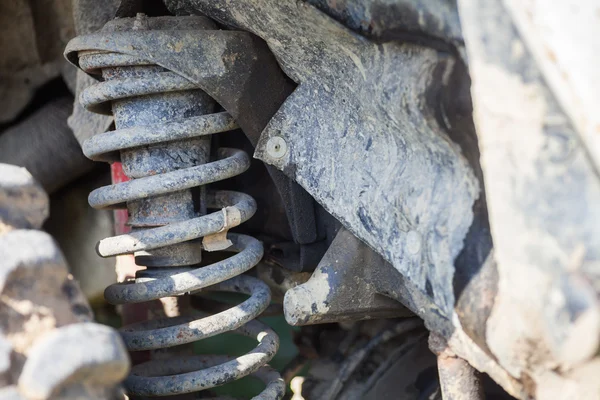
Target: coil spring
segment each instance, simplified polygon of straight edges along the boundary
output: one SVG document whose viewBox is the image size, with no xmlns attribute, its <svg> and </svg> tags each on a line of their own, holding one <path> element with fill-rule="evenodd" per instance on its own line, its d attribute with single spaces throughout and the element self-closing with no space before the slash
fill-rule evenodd
<svg viewBox="0 0 600 400">
<path fill-rule="evenodd" d="M 130 181 L 99 188 L 90 194 L 89 203 L 99 209 L 129 207 L 130 222 L 134 227 L 131 233 L 101 240 L 96 249 L 102 257 L 136 253 L 136 262 L 142 261 L 148 268 L 142 278 L 137 277 L 135 282 L 113 284 L 106 289 L 105 298 L 112 304 L 137 303 L 173 296 L 179 296 L 204 289 L 243 293 L 251 296 L 239 305 L 212 316 L 198 313 L 177 317 L 152 320 L 124 327 L 121 335 L 130 351 L 154 350 L 189 343 L 230 331 L 258 339 L 258 345 L 251 352 L 236 358 L 221 356 L 194 356 L 147 362 L 136 366 L 125 382 L 125 388 L 129 393 L 140 396 L 165 396 L 200 391 L 224 384 L 251 374 L 264 382 L 267 386 L 257 398 L 266 399 L 282 398 L 285 389 L 281 376 L 266 365 L 278 349 L 279 339 L 271 329 L 254 319 L 271 303 L 269 287 L 258 279 L 241 274 L 256 265 L 263 256 L 262 243 L 247 235 L 228 233 L 226 240 L 223 233 L 249 219 L 256 212 L 256 202 L 247 194 L 231 191 L 206 192 L 206 207 L 220 210 L 181 221 L 155 222 L 143 209 L 157 199 L 160 206 L 168 204 L 169 196 L 242 174 L 249 166 L 249 156 L 242 150 L 223 148 L 218 151 L 218 161 L 155 173 L 151 171 L 139 177 L 139 170 Z M 82 51 L 78 54 L 80 67 L 87 72 L 103 71 L 105 81 L 90 87 L 81 94 L 80 101 L 89 111 L 106 112 L 105 106 L 124 99 L 130 102 L 130 109 L 140 113 L 140 103 L 136 100 L 149 96 L 199 91 L 195 84 L 170 71 L 129 55 L 103 52 Z M 121 160 L 126 151 L 129 164 L 140 162 L 139 149 L 153 149 L 160 152 L 161 147 L 230 130 L 238 127 L 227 111 L 174 119 L 169 115 L 150 125 L 139 125 L 137 120 L 123 122 L 115 115 L 116 130 L 95 135 L 83 145 L 84 152 L 90 159 L 110 162 Z M 177 247 L 183 244 L 198 248 L 198 239 L 212 237 L 217 245 L 238 253 L 221 261 L 202 267 L 188 267 L 198 262 L 194 249 Z M 150 223 L 139 216 L 149 217 Z M 124 75 L 114 72 L 130 71 Z"/>
</svg>

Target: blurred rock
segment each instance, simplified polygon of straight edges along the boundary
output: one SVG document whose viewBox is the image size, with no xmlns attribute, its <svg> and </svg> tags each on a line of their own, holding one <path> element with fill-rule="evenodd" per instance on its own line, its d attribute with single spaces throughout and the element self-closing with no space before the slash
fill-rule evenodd
<svg viewBox="0 0 600 400">
<path fill-rule="evenodd" d="M 0 124 L 12 121 L 29 103 L 38 88 L 50 80 L 60 76 L 62 68 L 67 63 L 62 56 L 62 52 L 68 40 L 74 36 L 74 29 L 72 13 L 71 0 L 42 0 L 38 1 L 18 0 L 0 2 L 0 70 Z"/>
<path fill-rule="evenodd" d="M 0 164 L 0 234 L 19 228 L 30 229 L 40 228 L 42 224 L 48 216 L 49 211 L 48 204 L 48 196 L 32 176 L 25 168 L 4 164 Z"/>
<path fill-rule="evenodd" d="M 71 325 L 55 330 L 36 342 L 20 376 L 18 386 L 25 398 L 33 400 L 87 398 L 110 398 L 115 395 L 115 387 L 127 376 L 129 369 L 129 361 L 125 347 L 118 333 L 109 327 L 94 323 L 82 323 Z"/>
<path fill-rule="evenodd" d="M 48 196 L 24 168 L 0 164 L 0 290 L 0 387 L 0 398 L 36 400 L 47 399 L 115 399 L 120 391 L 119 383 L 128 372 L 129 364 L 127 353 L 117 332 L 108 327 L 92 323 L 92 312 L 78 284 L 73 278 L 57 245 L 49 234 L 30 228 L 39 228 L 48 215 Z"/>
<path fill-rule="evenodd" d="M 58 327 L 78 322 L 92 320 L 91 311 L 85 299 L 81 294 L 77 284 L 73 280 L 68 271 L 63 257 L 51 236 L 44 232 L 31 230 L 14 230 L 0 237 L 0 296 L 4 300 L 0 304 L 0 332 L 12 345 L 20 360 L 24 360 L 34 342 L 48 332 Z"/>
<path fill-rule="evenodd" d="M 0 162 L 25 167 L 44 188 L 47 192 L 51 193 L 91 170 L 93 163 L 83 155 L 81 148 L 67 124 L 67 119 L 71 112 L 73 104 L 73 98 L 67 95 L 56 98 L 39 108 L 23 121 L 10 127 L 0 135 Z"/>
</svg>

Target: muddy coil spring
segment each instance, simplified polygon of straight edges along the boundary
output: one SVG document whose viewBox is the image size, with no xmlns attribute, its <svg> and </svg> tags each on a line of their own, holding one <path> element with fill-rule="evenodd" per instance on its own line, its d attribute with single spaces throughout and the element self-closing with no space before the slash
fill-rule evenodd
<svg viewBox="0 0 600 400">
<path fill-rule="evenodd" d="M 271 329 L 254 319 L 266 309 L 270 302 L 269 287 L 260 280 L 242 274 L 257 264 L 263 255 L 262 244 L 251 236 L 226 232 L 249 219 L 256 212 L 256 202 L 247 194 L 231 191 L 207 191 L 202 186 L 241 174 L 250 166 L 249 156 L 239 149 L 219 148 L 217 160 L 211 160 L 208 155 L 195 154 L 210 151 L 210 142 L 200 142 L 211 135 L 235 129 L 237 124 L 227 112 L 207 112 L 210 107 L 195 105 L 213 101 L 193 83 L 172 72 L 132 56 L 105 52 L 80 51 L 79 66 L 88 73 L 102 73 L 105 80 L 81 92 L 80 101 L 90 111 L 108 113 L 112 105 L 116 130 L 95 135 L 84 144 L 84 154 L 92 159 L 109 162 L 121 161 L 125 172 L 132 180 L 96 189 L 89 195 L 89 202 L 95 209 L 128 208 L 132 233 L 100 240 L 97 252 L 104 257 L 135 253 L 137 263 L 148 267 L 132 282 L 113 284 L 105 290 L 105 298 L 112 304 L 139 303 L 206 290 L 246 293 L 250 297 L 240 304 L 220 313 L 207 316 L 197 311 L 187 315 L 151 320 L 123 327 L 122 336 L 129 351 L 155 350 L 190 343 L 229 331 L 256 338 L 259 344 L 248 353 L 236 358 L 221 356 L 186 356 L 135 365 L 124 386 L 130 394 L 141 396 L 165 396 L 198 391 L 221 385 L 251 374 L 264 382 L 267 386 L 257 399 L 280 399 L 286 390 L 279 374 L 266 365 L 278 349 L 279 339 Z M 234 251 L 234 255 L 212 264 L 199 267 L 201 249 Z M 205 24 L 206 18 L 188 16 L 199 22 Z M 219 210 L 206 214 L 206 208 Z"/>
</svg>

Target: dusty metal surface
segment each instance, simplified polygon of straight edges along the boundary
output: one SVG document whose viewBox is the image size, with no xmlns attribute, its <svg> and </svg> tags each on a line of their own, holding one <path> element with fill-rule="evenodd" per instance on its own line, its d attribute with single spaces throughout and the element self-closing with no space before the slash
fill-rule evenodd
<svg viewBox="0 0 600 400">
<path fill-rule="evenodd" d="M 299 86 L 285 78 L 261 41 L 242 32 L 172 33 L 167 37 L 102 33 L 75 43 L 73 49 L 122 52 L 110 61 L 136 65 L 138 86 L 125 76 L 83 94 L 88 106 L 106 112 L 111 99 L 130 103 L 127 96 L 202 87 L 230 112 L 119 130 L 119 134 L 97 135 L 87 144 L 87 155 L 105 161 L 120 159 L 120 150 L 136 158 L 140 146 L 153 151 L 164 141 L 189 140 L 234 128 L 236 118 L 261 157 L 297 180 L 355 234 L 384 256 L 374 267 L 356 274 L 364 285 L 355 287 L 362 296 L 382 294 L 401 301 L 447 338 L 454 352 L 489 373 L 515 396 L 551 398 L 555 390 L 564 390 L 577 398 L 598 392 L 595 382 L 600 315 L 597 299 L 598 188 L 597 165 L 591 136 L 596 120 L 579 118 L 593 104 L 592 85 L 580 85 L 591 63 L 579 62 L 575 92 L 553 94 L 567 74 L 570 47 L 552 36 L 541 45 L 523 36 L 538 19 L 527 20 L 521 12 L 536 9 L 530 1 L 522 9 L 514 2 L 461 2 L 470 54 L 488 194 L 490 198 L 497 253 L 480 252 L 491 244 L 462 246 L 488 240 L 486 221 L 478 221 L 478 212 L 488 214 L 476 183 L 482 179 L 473 160 L 480 158 L 457 146 L 461 125 L 444 126 L 449 109 L 431 110 L 435 81 L 450 85 L 457 67 L 449 56 L 426 47 L 463 54 L 453 2 L 358 1 L 308 2 L 177 0 L 169 0 L 172 9 L 201 10 L 225 23 L 253 31 L 265 40 L 283 69 Z M 251 198 L 221 192 L 190 208 L 194 188 L 244 172 L 250 162 L 244 151 L 224 150 L 216 162 L 140 178 L 114 188 L 99 189 L 91 197 L 95 205 L 115 207 L 144 197 L 165 196 L 175 187 L 187 193 L 177 214 L 159 217 L 144 199 L 137 204 L 138 224 L 150 229 L 101 242 L 99 249 L 104 256 L 144 250 L 139 259 L 162 266 L 176 257 L 172 252 L 157 257 L 156 249 L 209 235 L 205 248 L 229 245 L 223 232 L 253 215 L 257 207 Z M 232 276 L 251 267 L 262 254 L 258 244 L 233 235 L 229 237 L 242 251 L 230 260 L 207 267 L 206 273 L 179 271 L 173 280 L 151 277 L 137 284 L 114 286 L 114 301 L 155 298 L 153 293 L 183 293 L 222 267 Z M 299 253 L 295 271 L 314 263 L 300 244 L 313 244 L 317 235 L 312 199 L 290 179 L 271 166 L 289 216 L 293 240 L 272 249 Z M 322 308 L 303 310 L 301 321 L 348 318 L 344 313 L 358 310 L 351 305 L 324 299 Z M 80 137 L 105 130 L 112 119 L 101 115 L 95 129 L 89 116 L 71 120 Z M 340 283 L 352 270 L 339 271 L 340 279 L 319 292 L 337 296 L 352 287 Z M 161 164 L 178 169 L 186 150 L 181 148 L 174 153 L 165 152 Z M 113 15 L 111 7 L 102 7 L 85 28 L 87 33 Z M 140 176 L 157 171 L 153 156 L 138 160 L 146 171 L 128 171 Z M 89 54 L 84 70 L 102 69 L 101 56 Z M 208 202 L 228 211 L 199 216 Z M 330 20 L 313 5 L 349 26 L 362 37 Z M 89 1 L 78 1 L 81 15 L 97 5 Z M 142 69 L 153 75 L 160 71 L 164 79 L 140 79 Z M 556 8 L 547 7 L 542 15 L 556 23 Z M 326 269 L 337 272 L 331 263 L 316 272 L 312 285 Z M 155 104 L 150 101 L 138 110 L 140 119 L 149 119 L 142 110 Z M 397 40 L 416 42 L 420 45 L 398 44 Z M 3 223 L 17 214 L 5 213 Z M 541 65 L 532 65 L 530 52 Z M 155 66 L 168 67 L 172 75 Z"/>
<path fill-rule="evenodd" d="M 285 293 L 290 289 L 298 285 L 307 282 L 312 273 L 304 272 L 294 272 L 266 262 L 260 262 L 257 266 L 257 277 L 270 286 L 273 302 L 282 304 Z"/>
<path fill-rule="evenodd" d="M 248 299 L 238 305 L 235 309 L 231 309 L 203 318 L 198 318 L 198 315 L 190 315 L 160 320 L 151 320 L 128 326 L 122 329 L 123 339 L 130 350 L 135 351 L 148 350 L 175 346 L 196 341 L 235 329 L 254 319 L 266 309 L 270 301 L 270 293 L 267 285 L 253 277 L 241 275 L 216 285 L 210 289 L 226 292 L 241 293 L 249 295 Z M 202 289 L 212 285 L 207 285 L 194 290 Z"/>
<path fill-rule="evenodd" d="M 111 101 L 116 126 L 119 130 L 133 127 L 164 124 L 165 120 L 177 120 L 212 113 L 215 102 L 203 92 L 190 86 L 182 89 L 163 79 L 163 75 L 170 74 L 159 67 L 127 58 L 117 61 L 112 54 L 81 54 L 81 65 L 86 71 L 102 68 L 104 82 L 86 89 L 81 96 L 82 105 L 93 110 L 91 105 L 103 101 Z M 144 183 L 139 178 L 154 176 L 165 190 L 159 195 L 154 191 L 142 188 L 132 190 L 131 197 L 126 199 L 129 212 L 129 223 L 134 231 L 153 226 L 162 226 L 170 223 L 183 221 L 206 214 L 206 193 L 204 189 L 195 194 L 191 188 L 200 185 L 189 185 L 187 189 L 165 178 L 164 174 L 174 171 L 184 171 L 192 167 L 200 167 L 208 161 L 210 149 L 210 136 L 196 136 L 182 142 L 168 139 L 153 143 L 146 143 L 142 146 L 120 146 L 120 158 L 126 175 L 133 180 L 120 185 L 117 191 L 115 187 L 105 188 L 115 194 L 120 194 L 124 187 Z M 147 248 L 143 254 L 136 254 L 140 265 L 153 266 L 178 266 L 195 264 L 201 261 L 200 246 L 193 242 L 186 242 L 163 250 L 159 249 L 152 252 Z M 102 28 L 107 32 L 130 30 L 142 31 L 150 29 L 148 19 L 140 17 L 136 19 L 117 19 Z M 210 29 L 214 27 L 208 18 L 184 18 L 179 20 L 176 26 L 164 26 L 163 29 Z M 97 92 L 105 92 L 101 99 L 90 97 Z M 152 182 L 145 182 L 149 187 L 153 187 Z M 120 136 L 118 131 L 110 135 Z M 151 84 L 163 83 L 157 87 Z"/>
<path fill-rule="evenodd" d="M 251 197 L 242 193 L 222 191 L 208 194 L 208 207 L 227 209 L 227 211 L 214 212 L 204 216 L 155 228 L 150 228 L 114 237 L 103 239 L 98 243 L 97 250 L 100 256 L 111 256 L 155 249 L 196 239 L 221 232 L 226 228 L 237 226 L 251 217 L 254 213 L 256 206 Z M 235 215 L 234 220 L 227 216 L 228 212 Z"/>
<path fill-rule="evenodd" d="M 103 188 L 119 196 L 130 183 L 138 184 L 138 188 L 129 192 L 131 196 L 127 199 L 128 223 L 134 233 L 150 227 L 158 227 L 200 216 L 206 213 L 206 192 L 204 188 L 191 187 L 183 188 L 176 183 L 163 178 L 164 174 L 175 171 L 182 171 L 207 164 L 210 154 L 210 136 L 195 136 L 186 140 L 174 141 L 168 139 L 136 146 L 118 146 L 119 158 L 125 174 L 131 181 L 125 183 Z M 117 130 L 144 126 L 164 124 L 165 120 L 177 120 L 211 113 L 215 106 L 214 100 L 200 90 L 190 87 L 177 91 L 171 82 L 165 82 L 163 69 L 150 63 L 109 53 L 103 54 L 80 52 L 81 65 L 84 71 L 94 70 L 101 71 L 103 82 L 87 88 L 80 95 L 80 104 L 89 111 L 95 111 L 89 104 L 104 101 L 111 109 Z M 199 264 L 202 259 L 202 249 L 198 241 L 184 241 L 165 248 L 141 249 L 134 252 L 136 264 L 159 269 Z M 175 317 L 186 314 L 189 309 L 189 298 L 174 296 L 161 296 L 159 303 L 162 307 L 150 312 L 151 318 L 156 318 L 153 314 Z M 136 18 L 126 18 L 116 19 L 106 24 L 101 30 L 108 33 L 133 30 L 142 32 L 151 29 L 148 17 L 141 15 Z M 176 24 L 169 24 L 169 18 L 159 20 L 163 22 L 162 29 L 214 29 L 214 24 L 206 18 L 179 18 Z M 157 359 L 192 354 L 192 346 L 183 346 L 178 349 L 154 352 L 151 357 Z M 141 178 L 152 176 L 166 189 L 159 195 L 140 188 Z M 84 101 L 93 93 L 104 93 L 103 98 Z M 161 338 L 155 338 L 156 349 L 163 348 Z M 141 350 L 125 340 L 128 350 Z M 142 282 L 147 278 L 138 274 L 135 281 Z M 161 277 L 166 278 L 174 272 L 163 271 Z M 163 82 L 163 87 L 156 87 L 153 82 Z M 120 138 L 119 131 L 110 133 Z M 152 338 L 152 332 L 147 332 L 146 337 Z M 117 90 L 106 90 L 116 86 Z"/>
<path fill-rule="evenodd" d="M 475 58 L 469 60 L 475 81 L 473 94 L 483 96 L 485 107 L 479 123 L 483 170 L 498 225 L 492 224 L 492 234 L 503 239 L 493 256 L 485 218 L 478 222 L 482 233 L 473 235 L 487 252 L 464 254 L 465 266 L 475 256 L 477 269 L 461 272 L 457 283 L 454 266 L 472 221 L 472 206 L 485 213 L 485 201 L 477 206 L 479 170 L 473 171 L 438 123 L 425 102 L 433 82 L 447 82 L 454 72 L 452 60 L 428 48 L 394 43 L 374 44 L 336 24 L 309 5 L 299 2 L 174 0 L 167 3 L 173 8 L 201 11 L 226 24 L 250 30 L 266 41 L 286 73 L 299 85 L 263 131 L 255 156 L 275 166 L 296 180 L 351 231 L 377 251 L 403 275 L 405 288 L 415 287 L 423 296 L 404 295 L 403 301 L 426 319 L 429 326 L 443 333 L 455 353 L 492 376 L 516 397 L 552 392 L 533 383 L 538 379 L 573 390 L 575 371 L 591 371 L 598 345 L 597 252 L 597 174 L 556 102 L 549 98 L 538 71 L 532 70 L 524 43 L 502 36 L 510 25 L 506 11 L 470 4 L 466 34 L 475 37 Z M 491 86 L 504 97 L 486 96 Z M 591 381 L 579 386 L 598 393 Z M 506 160 L 513 160 L 515 167 L 506 172 Z M 511 185 L 517 185 L 519 196 L 511 196 Z M 502 59 L 513 65 L 503 73 Z M 482 91 L 477 72 L 486 78 Z M 453 141 L 461 133 L 451 132 Z M 564 372 L 550 372 L 559 366 Z M 396 164 L 380 160 L 400 160 Z"/>
<path fill-rule="evenodd" d="M 129 32 L 107 35 L 100 34 L 79 37 L 69 43 L 65 53 L 72 63 L 78 63 L 73 55 L 76 50 L 101 50 L 130 55 L 160 65 L 192 82 L 211 96 L 231 114 L 254 146 L 268 121 L 295 86 L 283 74 L 269 50 L 261 40 L 245 32 L 233 31 L 171 31 L 156 35 L 151 31 L 144 35 Z M 287 219 L 294 241 L 301 244 L 315 242 L 316 230 L 313 200 L 301 187 L 276 169 L 268 167 L 268 171 L 281 198 L 281 204 L 272 208 L 273 213 L 283 214 L 277 219 Z M 221 63 L 215 63 L 214 59 L 220 59 Z M 137 45 L 131 46 L 133 40 Z"/>
<path fill-rule="evenodd" d="M 429 329 L 443 333 L 447 337 L 451 336 L 455 330 L 451 317 L 447 316 L 428 296 L 397 272 L 395 268 L 372 249 L 342 227 L 318 268 L 309 278 L 307 273 L 284 272 L 273 266 L 262 266 L 259 271 L 261 277 L 265 277 L 268 283 L 277 289 L 277 293 L 281 296 L 287 293 L 284 311 L 288 322 L 293 325 L 306 325 L 328 322 L 366 319 L 369 315 L 375 316 L 379 313 L 389 316 L 410 316 L 411 312 L 422 318 Z M 467 291 L 471 297 L 476 297 L 478 292 Z"/>
<path fill-rule="evenodd" d="M 220 149 L 218 161 L 210 161 L 210 135 L 237 127 L 229 113 L 213 113 L 214 101 L 193 82 L 158 65 L 151 57 L 134 56 L 118 51 L 98 52 L 98 36 L 90 35 L 77 39 L 67 52 L 77 49 L 78 65 L 87 72 L 96 73 L 101 70 L 104 81 L 86 89 L 81 96 L 82 105 L 89 110 L 107 113 L 110 106 L 115 117 L 116 131 L 96 136 L 84 144 L 86 154 L 95 159 L 121 161 L 124 172 L 131 180 L 95 190 L 90 196 L 90 204 L 99 208 L 128 208 L 131 233 L 103 240 L 97 246 L 99 254 L 105 256 L 135 253 L 137 265 L 145 265 L 147 269 L 137 273 L 135 282 L 110 285 L 105 294 L 108 301 L 117 304 L 172 298 L 179 302 L 180 295 L 212 286 L 213 290 L 249 293 L 250 298 L 238 306 L 209 317 L 170 315 L 168 319 L 153 320 L 124 328 L 123 336 L 129 350 L 138 351 L 178 346 L 235 329 L 246 335 L 258 335 L 259 345 L 255 350 L 234 360 L 206 368 L 196 363 L 192 368 L 178 355 L 166 360 L 159 359 L 137 366 L 124 385 L 131 394 L 159 396 L 190 393 L 218 386 L 256 372 L 272 358 L 277 351 L 278 339 L 275 333 L 253 321 L 270 303 L 270 291 L 267 285 L 251 277 L 237 276 L 255 266 L 263 255 L 262 244 L 251 236 L 227 233 L 251 217 L 257 209 L 252 196 L 232 191 L 206 191 L 205 185 L 241 174 L 250 166 L 247 154 L 237 149 Z M 103 35 L 118 43 L 123 38 L 169 40 L 173 37 L 214 34 L 215 25 L 204 17 L 171 17 L 149 18 L 139 14 L 134 18 L 119 19 L 105 26 Z M 240 253 L 212 264 L 200 266 L 202 251 L 226 250 Z M 265 396 L 282 397 L 281 379 L 269 372 Z M 218 66 L 222 61 L 215 54 L 205 53 L 207 60 Z M 176 42 L 176 52 L 184 51 L 183 43 Z M 220 210 L 205 216 L 207 208 Z M 144 48 L 151 53 L 154 45 Z M 172 58 L 176 63 L 182 56 Z"/>
<path fill-rule="evenodd" d="M 157 396 L 163 396 L 173 394 L 194 392 L 225 384 L 256 372 L 272 358 L 277 351 L 279 344 L 278 336 L 270 328 L 258 321 L 251 321 L 233 331 L 239 334 L 257 339 L 258 346 L 246 354 L 233 359 L 227 358 L 217 358 L 221 363 L 210 363 L 210 359 L 199 356 L 187 358 L 174 359 L 169 361 L 153 362 L 138 365 L 132 370 L 132 374 L 125 382 L 126 388 L 142 395 Z M 283 380 L 276 374 L 270 374 L 266 390 L 257 398 L 266 400 L 282 398 L 285 392 Z M 159 379 L 159 375 L 168 375 L 169 379 Z"/>
<path fill-rule="evenodd" d="M 450 72 L 452 63 L 433 50 L 406 44 L 388 43 L 380 45 L 369 42 L 339 25 L 312 6 L 303 3 L 262 1 L 246 2 L 196 1 L 172 1 L 167 4 L 192 7 L 207 13 L 218 20 L 250 30 L 265 39 L 287 75 L 299 84 L 263 131 L 255 156 L 276 167 L 297 181 L 320 203 L 351 231 L 381 254 L 422 291 L 429 294 L 446 313 L 451 314 L 454 302 L 453 293 L 445 289 L 452 286 L 453 261 L 462 248 L 462 241 L 472 220 L 471 206 L 478 195 L 478 185 L 466 161 L 433 119 L 428 117 L 422 95 L 430 85 Z M 283 157 L 272 160 L 266 150 L 267 141 L 276 135 L 287 142 L 288 153 Z M 420 78 L 397 81 L 398 74 Z M 353 179 L 344 179 L 349 172 Z"/>
<path fill-rule="evenodd" d="M 401 303 L 380 293 L 381 285 L 379 281 L 383 278 L 379 269 L 385 265 L 385 261 L 348 231 L 342 228 L 339 232 L 315 271 L 307 282 L 289 289 L 285 294 L 284 309 L 286 320 L 290 325 L 305 325 L 319 323 L 353 321 L 367 319 L 400 317 L 413 315 Z"/>
<path fill-rule="evenodd" d="M 238 250 L 238 253 L 224 260 L 192 271 L 173 274 L 171 276 L 146 282 L 131 284 L 126 283 L 113 285 L 106 289 L 105 296 L 109 302 L 117 304 L 128 302 L 136 302 L 147 301 L 165 296 L 182 294 L 192 291 L 199 290 L 207 286 L 216 284 L 223 280 L 236 276 L 252 268 L 262 258 L 262 246 L 259 241 L 249 236 L 243 235 L 230 234 L 229 238 L 233 243 L 231 250 Z"/>
<path fill-rule="evenodd" d="M 453 73 L 452 60 L 430 49 L 397 43 L 373 44 L 334 23 L 308 4 L 257 2 L 252 4 L 231 2 L 223 8 L 220 2 L 170 1 L 172 8 L 189 7 L 204 11 L 224 22 L 251 30 L 266 40 L 286 73 L 300 85 L 271 121 L 258 144 L 257 155 L 276 165 L 302 184 L 354 233 L 391 261 L 402 275 L 400 285 L 391 284 L 386 293 L 391 297 L 401 299 L 409 308 L 425 318 L 429 327 L 442 333 L 459 356 L 468 359 L 476 368 L 488 372 L 512 394 L 523 397 L 532 389 L 524 387 L 528 378 L 507 370 L 497 362 L 490 340 L 489 324 L 498 305 L 495 284 L 496 265 L 488 252 L 475 256 L 481 266 L 479 280 L 466 280 L 460 284 L 459 320 L 454 315 L 456 285 L 453 263 L 458 256 L 471 221 L 471 209 L 478 195 L 475 175 L 457 147 L 446 136 L 422 94 L 434 89 L 430 82 L 449 80 Z M 178 43 L 183 43 L 183 55 L 203 65 L 204 54 L 215 48 L 196 49 L 185 35 L 172 35 L 155 54 L 139 51 L 158 39 L 116 35 L 94 49 L 117 51 L 155 62 L 198 84 L 231 111 L 239 111 L 213 84 L 224 76 L 221 71 L 199 70 L 172 60 Z M 336 171 L 352 171 L 352 177 L 362 177 L 365 187 L 380 190 L 361 190 L 344 180 L 335 179 Z M 384 164 L 381 171 L 371 168 L 362 171 L 360 166 L 370 161 L 369 154 L 375 155 L 372 164 L 392 156 L 404 161 L 398 165 Z M 398 82 L 395 75 L 385 75 L 391 71 L 419 78 Z M 477 308 L 479 294 L 485 299 L 484 307 Z M 402 210 L 391 219 L 387 209 Z M 134 238 L 129 245 L 144 243 L 143 238 Z M 369 91 L 381 86 L 387 89 L 374 93 Z M 80 41 L 72 49 L 86 48 Z M 329 153 L 337 157 L 331 166 Z M 255 133 L 257 126 L 245 122 Z M 188 84 L 175 76 L 170 76 L 175 81 Z M 232 33 L 222 33 L 218 35 L 224 39 Z M 475 318 L 465 318 L 476 310 Z M 358 99 L 369 99 L 363 105 Z M 396 193 L 395 198 L 383 193 Z M 390 122 L 379 127 L 381 121 Z M 342 136 L 328 136 L 333 132 Z M 338 110 L 349 110 L 346 115 Z M 364 210 L 357 214 L 351 210 Z M 135 50 L 128 47 L 133 42 Z M 331 108 L 319 106 L 331 104 Z"/>
<path fill-rule="evenodd" d="M 533 396 L 539 399 L 556 398 L 556 392 L 567 398 L 598 398 L 600 391 L 597 378 L 599 361 L 597 355 L 600 337 L 600 304 L 598 300 L 598 270 L 600 258 L 600 227 L 600 182 L 587 140 L 580 140 L 581 126 L 558 101 L 557 94 L 536 57 L 528 36 L 512 18 L 511 2 L 495 1 L 475 2 L 459 1 L 473 84 L 474 113 L 479 138 L 497 270 L 498 290 L 485 325 L 485 337 L 489 351 L 510 376 L 522 382 L 527 393 L 515 393 L 520 397 Z M 543 18 L 550 9 L 530 18 Z"/>
<path fill-rule="evenodd" d="M 521 397 L 525 396 L 523 385 L 505 371 L 491 355 L 485 340 L 487 318 L 494 299 L 494 292 L 489 290 L 490 282 L 494 281 L 494 263 L 486 263 L 463 290 L 456 308 L 456 314 L 448 316 L 425 294 L 404 278 L 385 260 L 362 242 L 345 230 L 341 230 L 339 240 L 358 255 L 356 262 L 345 260 L 344 254 L 328 258 L 334 261 L 324 263 L 306 283 L 294 282 L 287 289 L 285 314 L 290 323 L 299 325 L 323 322 L 355 320 L 366 317 L 371 310 L 363 310 L 359 313 L 351 312 L 361 308 L 361 304 L 358 300 L 379 304 L 394 311 L 392 299 L 403 304 L 411 311 L 423 319 L 427 328 L 450 339 L 452 349 L 475 365 L 478 370 L 488 373 L 512 394 Z M 327 255 L 336 254 L 340 251 L 333 247 Z M 303 296 L 297 296 L 297 292 L 308 294 Z M 465 321 L 469 324 L 462 325 L 460 321 Z M 328 274 L 320 273 L 323 268 Z M 350 398 L 362 398 L 358 395 Z M 396 305 L 395 312 L 399 311 Z"/>
<path fill-rule="evenodd" d="M 453 46 L 457 52 L 463 53 L 464 46 L 456 2 L 452 0 L 341 0 L 334 1 L 321 0 L 306 0 L 306 2 L 315 6 L 343 24 L 347 27 L 376 42 L 398 41 L 403 42 L 414 42 L 446 50 Z"/>
</svg>

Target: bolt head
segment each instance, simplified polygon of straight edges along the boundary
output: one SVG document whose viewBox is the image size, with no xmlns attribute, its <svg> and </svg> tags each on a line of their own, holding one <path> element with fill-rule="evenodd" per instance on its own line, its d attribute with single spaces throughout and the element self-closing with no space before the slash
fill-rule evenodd
<svg viewBox="0 0 600 400">
<path fill-rule="evenodd" d="M 266 146 L 267 154 L 271 157 L 275 159 L 279 159 L 284 157 L 287 153 L 288 149 L 286 141 L 282 137 L 274 136 L 269 139 Z"/>
</svg>

